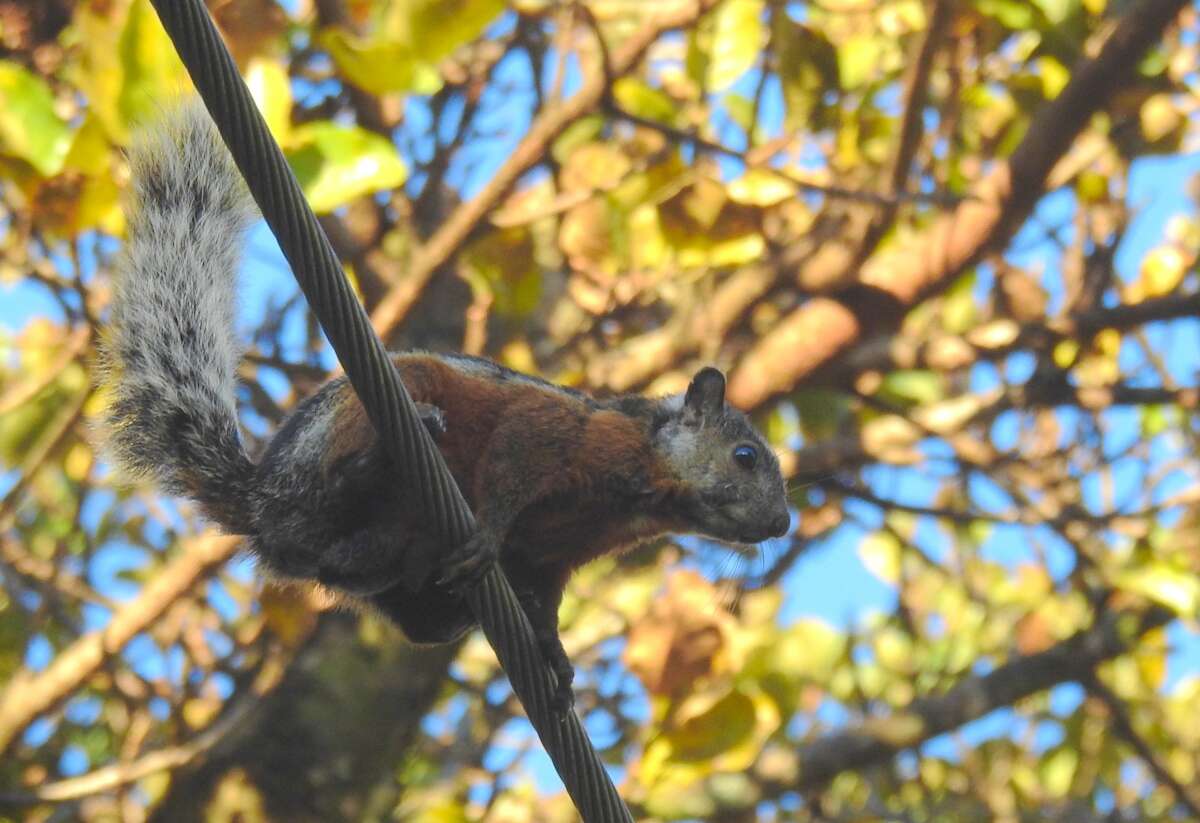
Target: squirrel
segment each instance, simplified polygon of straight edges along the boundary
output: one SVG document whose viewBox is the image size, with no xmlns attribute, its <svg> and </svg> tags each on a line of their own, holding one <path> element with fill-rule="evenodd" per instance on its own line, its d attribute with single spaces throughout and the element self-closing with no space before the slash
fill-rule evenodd
<svg viewBox="0 0 1200 823">
<path fill-rule="evenodd" d="M 108 452 L 124 475 L 153 480 L 163 491 L 195 500 L 202 512 L 230 533 L 247 535 L 250 549 L 270 575 L 316 582 L 384 613 L 415 643 L 455 641 L 476 624 L 463 596 L 463 580 L 497 560 L 518 594 L 558 683 L 558 702 L 570 705 L 573 671 L 558 637 L 558 607 L 571 572 L 590 560 L 669 533 L 692 533 L 743 546 L 786 534 L 791 521 L 778 459 L 744 414 L 725 403 L 725 377 L 716 368 L 701 368 L 681 395 L 658 399 L 630 395 L 599 399 L 469 355 L 414 352 L 392 354 L 395 366 L 477 520 L 477 531 L 462 548 L 439 545 L 397 487 L 393 466 L 347 379 L 334 378 L 296 408 L 255 462 L 240 437 L 235 394 L 240 353 L 234 331 L 234 296 L 241 245 L 256 212 L 244 183 L 203 106 L 194 100 L 178 104 L 137 135 L 128 153 L 133 193 L 127 211 L 127 240 L 114 265 L 111 316 L 101 343 L 101 383 L 109 399 L 101 426 Z"/>
</svg>

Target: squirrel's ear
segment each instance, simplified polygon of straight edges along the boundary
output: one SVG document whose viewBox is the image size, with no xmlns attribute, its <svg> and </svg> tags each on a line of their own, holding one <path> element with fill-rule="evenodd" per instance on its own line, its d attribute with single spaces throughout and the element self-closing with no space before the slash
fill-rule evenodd
<svg viewBox="0 0 1200 823">
<path fill-rule="evenodd" d="M 684 400 L 684 411 L 702 419 L 719 414 L 723 410 L 726 384 L 724 375 L 718 369 L 706 367 L 696 373 L 687 390 Z"/>
</svg>

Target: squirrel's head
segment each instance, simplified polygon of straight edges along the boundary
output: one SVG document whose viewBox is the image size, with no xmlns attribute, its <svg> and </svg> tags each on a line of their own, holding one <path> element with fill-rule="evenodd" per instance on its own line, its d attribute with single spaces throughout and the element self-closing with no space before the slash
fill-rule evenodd
<svg viewBox="0 0 1200 823">
<path fill-rule="evenodd" d="M 669 416 L 656 432 L 656 446 L 683 488 L 681 507 L 690 527 L 700 534 L 727 542 L 747 544 L 785 535 L 791 522 L 777 456 L 742 412 L 725 404 L 725 378 L 719 370 L 707 366 L 696 373 L 685 394 L 663 401 Z"/>
</svg>

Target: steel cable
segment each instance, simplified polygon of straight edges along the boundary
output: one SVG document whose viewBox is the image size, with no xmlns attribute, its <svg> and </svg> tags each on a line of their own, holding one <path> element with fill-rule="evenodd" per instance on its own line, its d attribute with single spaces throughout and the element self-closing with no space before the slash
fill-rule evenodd
<svg viewBox="0 0 1200 823">
<path fill-rule="evenodd" d="M 151 0 L 157 12 L 301 287 L 391 458 L 405 492 L 417 495 L 432 532 L 448 546 L 461 546 L 475 530 L 473 515 L 423 424 L 391 360 L 346 279 L 330 243 L 320 227 L 278 145 L 271 136 L 201 0 Z M 633 821 L 574 711 L 561 715 L 552 709 L 555 678 L 546 667 L 529 623 L 500 567 L 494 565 L 466 597 L 584 821 Z"/>
</svg>

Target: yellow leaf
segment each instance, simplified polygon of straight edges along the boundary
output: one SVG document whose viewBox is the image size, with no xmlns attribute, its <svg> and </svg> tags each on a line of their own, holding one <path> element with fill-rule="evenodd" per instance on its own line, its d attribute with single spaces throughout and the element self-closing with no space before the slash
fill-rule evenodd
<svg viewBox="0 0 1200 823">
<path fill-rule="evenodd" d="M 122 72 L 122 82 L 117 102 L 124 123 L 136 122 L 158 112 L 163 100 L 179 95 L 190 86 L 186 73 L 172 43 L 148 0 L 137 0 L 131 5 L 126 25 L 121 33 L 117 48 Z"/>
<path fill-rule="evenodd" d="M 714 243 L 708 251 L 707 257 L 701 265 L 721 267 L 745 264 L 762 258 L 765 253 L 765 242 L 760 234 L 747 234 L 739 237 L 735 237 Z"/>
<path fill-rule="evenodd" d="M 578 147 L 567 159 L 563 165 L 561 180 L 563 187 L 569 190 L 610 190 L 630 171 L 633 162 L 616 145 L 597 142 L 591 142 Z"/>
<path fill-rule="evenodd" d="M 887 415 L 871 420 L 862 427 L 861 438 L 864 450 L 870 455 L 882 461 L 896 465 L 906 465 L 920 460 L 920 453 L 913 447 L 922 437 L 921 431 L 910 421 L 900 415 Z"/>
<path fill-rule="evenodd" d="M 1096 335 L 1094 339 L 1094 344 L 1098 352 L 1108 357 L 1115 358 L 1119 352 L 1121 343 L 1121 335 L 1117 330 L 1109 328 L 1103 330 Z"/>
<path fill-rule="evenodd" d="M 1053 354 L 1053 359 L 1056 365 L 1064 369 L 1070 368 L 1075 362 L 1080 350 L 1080 346 L 1077 341 L 1068 339 L 1061 341 L 1054 347 Z"/>
<path fill-rule="evenodd" d="M 706 74 L 706 84 L 710 91 L 724 91 L 754 65 L 761 53 L 764 29 L 762 23 L 764 0 L 726 0 L 715 13 L 711 55 Z"/>
<path fill-rule="evenodd" d="M 763 650 L 767 656 L 756 658 L 756 665 L 761 665 L 765 671 L 779 673 L 793 683 L 806 680 L 823 683 L 828 679 L 842 658 L 845 642 L 843 635 L 825 622 L 816 618 L 805 618 L 782 630 L 771 642 L 770 646 Z"/>
<path fill-rule="evenodd" d="M 280 62 L 256 56 L 249 64 L 245 77 L 247 85 L 272 134 L 281 145 L 286 144 L 290 133 L 292 100 L 290 81 L 286 71 Z"/>
<path fill-rule="evenodd" d="M 1070 70 L 1052 56 L 1043 56 L 1036 59 L 1034 63 L 1036 70 L 1035 74 L 1041 80 L 1043 96 L 1047 99 L 1056 98 L 1070 78 Z"/>
<path fill-rule="evenodd" d="M 903 673 L 907 673 L 912 669 L 913 657 L 913 645 L 911 635 L 893 626 L 887 626 L 880 630 L 874 639 L 875 653 L 881 665 L 891 671 Z"/>
<path fill-rule="evenodd" d="M 110 155 L 111 145 L 101 122 L 93 113 L 89 113 L 80 127 L 76 132 L 64 163 L 64 167 L 90 175 L 103 175 L 111 179 L 111 170 L 112 164 Z"/>
<path fill-rule="evenodd" d="M 1155 142 L 1166 137 L 1180 127 L 1183 121 L 1179 108 L 1168 93 L 1161 93 L 1150 96 L 1143 104 L 1140 113 L 1141 130 L 1148 141 Z"/>
<path fill-rule="evenodd" d="M 1050 797 L 1058 798 L 1063 797 L 1069 792 L 1078 765 L 1079 755 L 1074 749 L 1064 746 L 1047 755 L 1042 762 L 1039 770 L 1041 783 L 1044 790 Z"/>
<path fill-rule="evenodd" d="M 1076 184 L 1076 194 L 1083 201 L 1090 204 L 1102 202 L 1109 196 L 1109 181 L 1107 176 L 1090 170 L 1085 170 L 1079 174 Z"/>
<path fill-rule="evenodd" d="M 83 443 L 76 443 L 69 450 L 63 462 L 65 473 L 74 481 L 79 482 L 85 479 L 92 465 L 92 449 Z"/>
<path fill-rule="evenodd" d="M 1143 260 L 1139 280 L 1143 299 L 1165 295 L 1173 292 L 1183 279 L 1188 267 L 1188 260 L 1179 248 L 1169 245 L 1164 245 L 1151 250 Z"/>
<path fill-rule="evenodd" d="M 263 589 L 260 599 L 260 605 L 267 625 L 285 646 L 293 647 L 306 638 L 315 626 L 317 617 L 311 602 L 311 592 L 304 590 L 298 585 L 284 585 L 268 584 Z"/>
<path fill-rule="evenodd" d="M 796 197 L 797 185 L 778 174 L 766 169 L 749 169 L 745 174 L 727 185 L 727 194 L 731 200 L 749 205 L 765 207 Z"/>
<path fill-rule="evenodd" d="M 859 546 L 858 553 L 861 561 L 868 570 L 882 581 L 894 586 L 899 582 L 902 558 L 902 548 L 897 538 L 886 532 L 876 532 L 867 536 Z"/>
<path fill-rule="evenodd" d="M 958 430 L 995 398 L 990 394 L 973 395 L 967 394 L 917 409 L 912 412 L 913 418 L 924 427 L 939 434 L 947 434 Z"/>
<path fill-rule="evenodd" d="M 967 334 L 967 339 L 971 344 L 980 348 L 995 349 L 1009 345 L 1017 339 L 1020 331 L 1019 325 L 1010 319 L 1005 318 L 993 321 L 978 327 Z"/>
<path fill-rule="evenodd" d="M 1190 571 L 1177 568 L 1163 561 L 1152 561 L 1144 565 L 1118 573 L 1114 581 L 1120 588 L 1138 593 L 1167 607 L 1186 617 L 1195 615 L 1200 604 L 1200 582 Z"/>
<path fill-rule="evenodd" d="M 847 88 L 855 88 L 865 84 L 878 71 L 883 47 L 882 39 L 875 36 L 857 36 L 845 42 L 838 51 L 839 69 L 842 82 Z"/>
<path fill-rule="evenodd" d="M 199 729 L 208 725 L 215 717 L 222 705 L 219 699 L 208 697 L 195 697 L 185 701 L 182 708 L 182 715 L 186 724 L 193 729 Z"/>
</svg>

